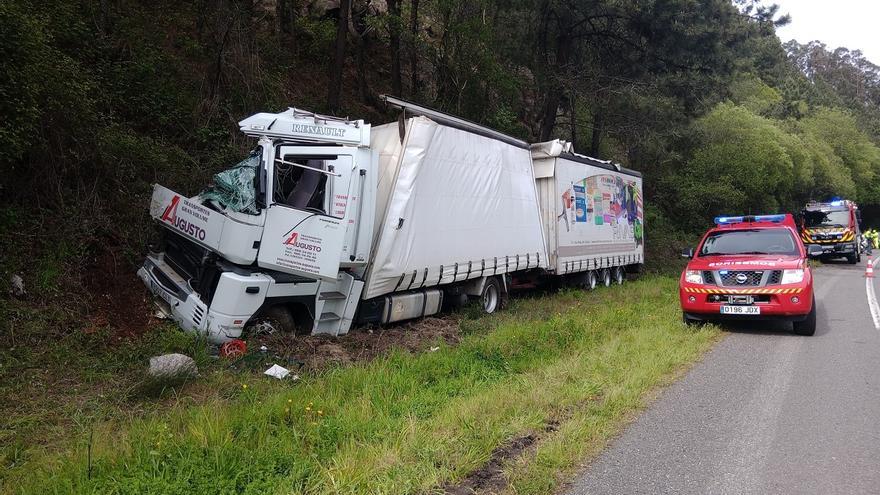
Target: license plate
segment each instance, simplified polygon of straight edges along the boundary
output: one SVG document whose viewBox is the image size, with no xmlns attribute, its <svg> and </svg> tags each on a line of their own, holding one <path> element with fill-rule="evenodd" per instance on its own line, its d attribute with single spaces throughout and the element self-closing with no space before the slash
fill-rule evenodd
<svg viewBox="0 0 880 495">
<path fill-rule="evenodd" d="M 754 306 L 733 306 L 725 305 L 721 307 L 721 314 L 751 315 L 760 315 L 760 307 Z"/>
<path fill-rule="evenodd" d="M 150 279 L 150 288 L 153 293 L 170 305 L 174 305 L 173 298 L 169 295 L 165 289 L 156 282 Z"/>
</svg>

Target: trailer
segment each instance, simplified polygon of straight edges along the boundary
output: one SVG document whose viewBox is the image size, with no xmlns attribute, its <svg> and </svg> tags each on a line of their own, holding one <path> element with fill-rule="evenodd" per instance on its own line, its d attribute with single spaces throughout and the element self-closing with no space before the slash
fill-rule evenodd
<svg viewBox="0 0 880 495">
<path fill-rule="evenodd" d="M 547 275 L 561 277 L 573 284 L 593 289 L 599 284 L 623 283 L 627 273 L 638 271 L 644 262 L 644 218 L 641 174 L 614 163 L 574 153 L 571 144 L 558 139 L 550 142 L 534 144 L 531 148 L 543 226 L 546 233 L 546 250 L 549 256 Z"/>
</svg>

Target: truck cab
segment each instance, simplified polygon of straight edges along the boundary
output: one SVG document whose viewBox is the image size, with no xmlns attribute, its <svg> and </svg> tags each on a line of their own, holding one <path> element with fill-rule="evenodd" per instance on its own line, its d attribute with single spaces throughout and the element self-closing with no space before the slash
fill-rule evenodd
<svg viewBox="0 0 880 495">
<path fill-rule="evenodd" d="M 809 202 L 802 211 L 801 240 L 808 246 L 814 245 L 819 247 L 815 251 L 820 258 L 827 259 L 844 257 L 851 264 L 856 264 L 861 260 L 860 245 L 861 236 L 860 225 L 861 220 L 859 208 L 853 201 L 836 199 L 828 202 Z"/>
<path fill-rule="evenodd" d="M 206 191 L 196 197 L 186 197 L 160 185 L 155 185 L 149 213 L 164 230 L 163 240 L 152 249 L 138 275 L 164 304 L 167 313 L 184 329 L 202 333 L 215 343 L 238 337 L 251 317 L 273 300 L 301 303 L 310 316 L 312 331 L 350 325 L 356 305 L 349 307 L 348 300 L 357 301 L 362 284 L 351 274 L 363 269 L 369 256 L 375 191 L 374 158 L 369 149 L 370 125 L 360 121 L 351 121 L 290 109 L 279 114 L 259 113 L 239 122 L 242 133 L 258 139 L 258 145 L 241 164 L 226 172 L 232 181 L 214 180 L 233 186 Z"/>
</svg>

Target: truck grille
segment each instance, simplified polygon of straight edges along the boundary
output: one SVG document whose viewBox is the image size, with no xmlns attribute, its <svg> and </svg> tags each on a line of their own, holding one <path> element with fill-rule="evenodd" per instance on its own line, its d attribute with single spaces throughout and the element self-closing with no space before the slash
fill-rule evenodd
<svg viewBox="0 0 880 495">
<path fill-rule="evenodd" d="M 712 271 L 707 270 L 702 272 L 702 275 L 704 284 L 711 285 L 716 285 L 715 279 L 713 274 Z"/>
<path fill-rule="evenodd" d="M 771 271 L 767 281 L 767 285 L 777 285 L 781 283 L 782 274 L 782 270 L 775 270 Z"/>
<path fill-rule="evenodd" d="M 722 286 L 757 286 L 761 284 L 764 272 L 762 271 L 728 271 L 724 273 L 720 272 L 718 273 Z"/>
</svg>

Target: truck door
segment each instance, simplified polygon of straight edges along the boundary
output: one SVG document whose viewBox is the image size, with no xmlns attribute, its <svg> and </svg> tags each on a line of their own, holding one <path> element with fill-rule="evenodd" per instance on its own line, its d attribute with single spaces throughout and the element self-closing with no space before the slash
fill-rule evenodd
<svg viewBox="0 0 880 495">
<path fill-rule="evenodd" d="M 354 162 L 354 149 L 343 147 L 308 147 L 283 145 L 275 147 L 271 164 L 267 168 L 267 216 L 257 259 L 259 266 L 313 279 L 336 280 L 345 237 L 350 209 L 339 203 L 338 198 L 350 196 Z"/>
</svg>

